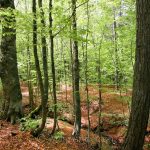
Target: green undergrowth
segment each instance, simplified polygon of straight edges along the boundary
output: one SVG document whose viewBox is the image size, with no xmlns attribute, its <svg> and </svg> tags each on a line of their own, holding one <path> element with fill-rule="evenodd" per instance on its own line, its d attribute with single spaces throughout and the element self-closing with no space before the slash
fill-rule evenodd
<svg viewBox="0 0 150 150">
<path fill-rule="evenodd" d="M 120 102 L 121 101 L 124 103 L 128 104 L 130 107 L 131 103 L 131 96 L 123 96 L 120 98 Z"/>
<path fill-rule="evenodd" d="M 38 127 L 41 121 L 41 119 L 36 119 L 26 118 L 22 118 L 20 121 L 20 130 L 23 131 L 30 131 Z"/>
<path fill-rule="evenodd" d="M 113 126 L 128 126 L 128 117 L 123 115 L 124 114 L 111 114 L 103 113 L 101 114 L 102 118 L 106 118 L 105 117 L 109 118 L 109 124 Z"/>
<path fill-rule="evenodd" d="M 148 150 L 150 150 L 150 143 L 146 143 L 148 144 L 144 144 L 144 148 Z"/>
<path fill-rule="evenodd" d="M 53 138 L 56 140 L 63 140 L 64 138 L 64 132 L 60 131 L 58 131 L 54 133 Z"/>
</svg>

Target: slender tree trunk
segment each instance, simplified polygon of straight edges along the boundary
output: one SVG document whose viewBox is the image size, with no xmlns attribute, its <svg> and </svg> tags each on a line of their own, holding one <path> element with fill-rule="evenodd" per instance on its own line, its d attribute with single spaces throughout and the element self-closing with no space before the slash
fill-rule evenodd
<svg viewBox="0 0 150 150">
<path fill-rule="evenodd" d="M 63 73 L 64 73 L 65 87 L 65 97 L 67 103 L 68 94 L 67 96 L 67 77 L 66 64 L 67 64 L 65 58 L 64 54 L 64 50 L 63 45 L 64 47 L 63 42 L 63 41 L 61 38 L 61 58 L 62 62 L 64 65 L 63 64 L 64 68 L 62 69 L 64 69 Z"/>
<path fill-rule="evenodd" d="M 101 84 L 102 84 L 101 77 L 101 48 L 103 37 L 102 38 L 100 44 L 99 50 L 98 53 L 98 87 L 99 99 L 99 103 L 98 101 L 99 105 L 99 112 L 98 121 L 99 119 L 98 124 L 98 132 L 100 140 L 99 141 L 99 149 L 101 150 L 102 148 L 102 141 L 101 126 L 101 121 L 102 107 L 101 108 L 102 102 L 102 92 L 101 87 L 102 89 Z"/>
<path fill-rule="evenodd" d="M 45 26 L 44 13 L 42 5 L 42 0 L 38 0 L 38 2 L 40 10 L 41 24 L 42 24 L 41 35 L 42 50 L 43 64 L 44 78 L 44 82 L 43 86 L 44 90 L 44 93 L 41 104 L 42 106 L 42 122 L 40 126 L 36 131 L 36 133 L 37 135 L 41 133 L 45 126 L 47 115 L 47 110 L 48 112 L 47 108 L 48 94 L 48 73 L 47 58 L 46 42 L 46 37 L 44 35 L 44 29 L 46 25 Z"/>
<path fill-rule="evenodd" d="M 115 79 L 116 89 L 119 90 L 120 86 L 119 88 L 120 83 L 119 74 L 119 68 L 118 55 L 118 51 L 117 36 L 117 30 L 116 32 L 117 28 L 117 24 L 116 19 L 115 9 L 114 12 L 114 19 L 113 28 L 114 36 L 113 34 L 114 38 L 114 42 L 115 56 Z"/>
<path fill-rule="evenodd" d="M 129 122 L 129 124 L 126 138 L 122 148 L 122 150 L 142 150 L 143 148 L 145 134 L 148 122 L 150 106 L 150 54 L 150 5 L 150 1 L 148 0 L 136 0 L 137 16 L 137 23 L 136 44 L 136 50 L 134 75 L 133 90 L 132 100 L 131 111 Z"/>
<path fill-rule="evenodd" d="M 64 57 L 64 53 L 63 55 L 63 59 L 64 67 L 64 74 L 65 86 L 65 95 L 66 97 L 65 98 L 67 103 L 67 78 L 66 65 L 66 61 Z"/>
<path fill-rule="evenodd" d="M 88 144 L 90 144 L 90 125 L 91 127 L 90 120 L 90 102 L 89 97 L 88 82 L 88 37 L 89 33 L 88 35 L 89 25 L 89 18 L 90 20 L 89 13 L 89 5 L 87 1 L 87 19 L 88 17 L 87 22 L 87 27 L 86 40 L 85 55 L 85 81 L 86 91 L 86 95 L 87 109 L 88 123 Z"/>
<path fill-rule="evenodd" d="M 73 133 L 72 133 L 74 137 L 79 138 L 80 134 L 81 124 L 81 114 L 80 101 L 79 84 L 79 61 L 78 56 L 79 58 L 78 53 L 78 42 L 76 38 L 77 38 L 77 30 L 76 13 L 76 0 L 72 0 L 72 27 L 74 38 L 73 42 L 72 40 L 73 52 L 73 64 L 74 80 L 74 91 L 75 107 L 75 117 L 74 128 Z"/>
<path fill-rule="evenodd" d="M 48 89 L 45 90 L 44 87 L 45 85 L 47 88 L 47 79 L 48 81 L 47 77 L 45 77 L 47 73 L 45 69 L 46 69 L 46 65 L 47 63 L 45 59 L 46 59 L 45 53 L 43 53 L 43 64 L 44 62 L 43 67 L 44 65 L 43 69 L 45 66 L 44 73 L 44 85 L 43 83 L 41 71 L 40 66 L 38 54 L 37 49 L 37 24 L 36 7 L 36 0 L 33 0 L 32 6 L 33 18 L 33 48 L 35 63 L 37 75 L 39 85 L 40 89 L 41 99 L 41 105 L 35 110 L 40 110 L 42 104 L 42 122 L 39 128 L 38 128 L 31 133 L 35 136 L 38 136 L 42 131 L 44 129 L 45 123 L 46 108 L 44 107 L 46 107 L 47 99 L 48 99 L 47 96 L 47 91 Z"/>
<path fill-rule="evenodd" d="M 33 37 L 34 53 L 35 61 L 37 72 L 39 82 L 40 86 L 41 96 L 42 115 L 42 122 L 39 128 L 38 128 L 31 133 L 35 136 L 37 136 L 41 133 L 45 126 L 47 114 L 47 109 L 48 93 L 48 75 L 47 58 L 46 41 L 46 39 L 44 35 L 43 36 L 44 31 L 43 30 L 45 27 L 44 14 L 42 6 L 42 0 L 40 0 L 38 1 L 40 10 L 41 24 L 42 24 L 41 37 L 42 49 L 43 63 L 44 79 L 44 84 L 43 82 L 41 73 L 40 68 L 37 52 L 37 31 L 36 14 L 36 2 L 37 1 L 33 0 L 33 11 L 34 15 L 33 26 Z"/>
<path fill-rule="evenodd" d="M 33 52 L 34 54 L 35 64 L 37 75 L 38 81 L 40 88 L 41 96 L 41 100 L 44 99 L 44 86 L 43 84 L 41 71 L 40 66 L 38 54 L 37 49 L 37 22 L 36 7 L 36 0 L 31 1 L 33 2 L 32 6 L 33 16 Z"/>
<path fill-rule="evenodd" d="M 33 93 L 33 88 L 32 83 L 31 79 L 32 81 L 31 68 L 31 64 L 30 60 L 31 62 L 30 58 L 31 60 L 30 56 L 30 52 L 29 45 L 27 47 L 27 58 L 28 56 L 27 63 L 27 78 L 28 82 L 27 80 L 28 85 L 29 97 L 29 104 L 32 111 L 34 107 Z M 29 35 L 27 36 L 28 40 L 28 44 L 29 42 Z"/>
<path fill-rule="evenodd" d="M 73 106 L 73 113 L 75 116 L 75 101 L 74 94 L 75 96 L 74 91 L 75 91 L 74 88 L 74 79 L 73 66 L 73 49 L 72 45 L 72 41 L 71 37 L 69 42 L 70 46 L 70 59 L 71 65 L 70 69 L 71 67 L 70 73 L 71 71 L 71 80 L 72 88 L 72 92 Z M 72 27 L 70 25 L 70 33 L 72 31 Z"/>
<path fill-rule="evenodd" d="M 0 60 L 0 65 L 2 68 L 1 75 L 0 75 L 2 83 L 4 96 L 5 99 L 3 111 L 4 112 L 3 117 L 6 118 L 6 116 L 8 120 L 11 119 L 11 123 L 14 124 L 16 121 L 16 116 L 21 115 L 22 113 L 22 97 L 19 80 L 18 73 L 17 63 L 16 44 L 16 28 L 15 30 L 16 23 L 15 16 L 13 12 L 13 9 L 15 9 L 14 2 L 14 0 L 10 1 L 0 1 L 0 8 L 5 9 L 5 12 L 7 8 L 11 8 L 11 10 L 9 10 L 10 15 L 5 15 L 3 16 L 2 29 L 2 37 L 1 46 L 2 60 Z"/>
<path fill-rule="evenodd" d="M 49 3 L 49 19 L 50 33 L 49 31 L 50 35 L 50 45 L 51 61 L 51 70 L 52 74 L 53 88 L 53 93 L 54 109 L 54 123 L 52 131 L 52 134 L 55 132 L 57 124 L 57 103 L 56 88 L 56 81 L 55 68 L 54 53 L 54 38 L 52 29 L 53 25 L 52 10 L 53 6 L 52 4 L 52 0 L 50 0 Z"/>
<path fill-rule="evenodd" d="M 29 33 L 27 35 L 27 43 L 28 41 L 27 48 L 27 78 L 28 82 L 27 80 L 28 85 L 29 97 L 29 104 L 32 111 L 34 109 L 34 105 L 33 90 L 32 82 L 31 79 L 32 81 L 31 67 L 31 57 L 29 44 L 30 40 Z M 27 14 L 28 10 L 27 0 L 25 0 L 25 7 L 26 12 Z"/>
</svg>

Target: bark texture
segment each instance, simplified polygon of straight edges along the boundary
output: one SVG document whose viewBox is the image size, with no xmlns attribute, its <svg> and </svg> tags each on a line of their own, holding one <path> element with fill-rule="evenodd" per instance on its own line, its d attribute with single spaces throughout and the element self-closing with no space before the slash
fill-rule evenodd
<svg viewBox="0 0 150 150">
<path fill-rule="evenodd" d="M 48 73 L 47 58 L 47 53 L 46 42 L 46 38 L 43 33 L 45 32 L 43 31 L 46 25 L 45 24 L 44 13 L 42 4 L 42 0 L 39 0 L 38 2 L 40 10 L 41 23 L 42 25 L 41 35 L 42 51 L 43 59 L 42 57 L 43 61 L 43 65 L 44 77 L 44 93 L 41 104 L 42 104 L 42 122 L 40 126 L 36 131 L 36 134 L 39 135 L 43 130 L 45 126 L 47 115 L 47 111 L 48 111 L 47 107 L 48 95 Z"/>
<path fill-rule="evenodd" d="M 73 65 L 74 87 L 74 92 L 75 108 L 75 117 L 74 130 L 72 134 L 76 137 L 78 138 L 80 136 L 81 122 L 81 114 L 80 101 L 79 84 L 79 66 L 78 49 L 77 33 L 77 29 L 76 12 L 76 0 L 72 0 L 72 27 L 74 38 L 72 42 L 73 58 Z"/>
<path fill-rule="evenodd" d="M 43 130 L 45 126 L 47 114 L 47 110 L 48 92 L 48 77 L 47 56 L 46 43 L 46 39 L 44 35 L 43 34 L 43 30 L 45 27 L 44 12 L 42 6 L 42 0 L 39 0 L 38 2 L 40 10 L 40 14 L 42 27 L 41 34 L 42 52 L 43 59 L 42 57 L 43 62 L 44 80 L 44 82 L 43 83 L 42 75 L 40 67 L 39 57 L 38 57 L 37 40 L 37 23 L 36 8 L 36 4 L 37 6 L 36 0 L 34 0 L 32 1 L 32 5 L 33 19 L 33 49 L 35 61 L 37 75 L 40 88 L 41 100 L 41 105 L 36 109 L 32 112 L 30 116 L 37 112 L 36 110 L 40 110 L 41 106 L 42 108 L 42 122 L 40 126 L 36 129 L 31 132 L 33 136 L 37 137 Z"/>
<path fill-rule="evenodd" d="M 10 13 L 10 15 L 8 15 L 4 13 L 3 17 L 2 26 L 2 32 L 1 51 L 1 58 L 0 63 L 1 69 L 1 73 L 0 75 L 2 83 L 4 96 L 3 112 L 4 112 L 2 116 L 7 119 L 12 121 L 11 122 L 13 125 L 16 121 L 16 117 L 19 115 L 20 117 L 22 113 L 22 97 L 19 80 L 18 74 L 17 61 L 16 42 L 16 32 L 15 27 L 16 23 L 15 16 L 13 12 L 14 8 L 15 10 L 14 1 L 12 0 L 8 0 L 6 1 L 0 1 L 0 8 L 4 10 L 2 11 L 5 12 L 6 11 Z M 7 9 L 8 7 L 9 9 L 9 10 Z"/>
<path fill-rule="evenodd" d="M 49 33 L 50 37 L 50 49 L 51 65 L 52 81 L 53 81 L 52 85 L 53 89 L 52 88 L 53 92 L 53 96 L 54 112 L 54 123 L 53 127 L 51 135 L 52 134 L 55 132 L 57 125 L 57 103 L 56 88 L 56 76 L 55 65 L 54 50 L 54 42 L 53 29 L 52 31 L 53 25 L 52 11 L 53 7 L 53 0 L 50 0 L 49 3 L 49 25 L 50 29 Z"/>
<path fill-rule="evenodd" d="M 137 25 L 136 46 L 136 57 L 134 74 L 133 93 L 131 111 L 129 122 L 129 125 L 126 138 L 124 144 L 122 148 L 122 150 L 142 150 L 143 148 L 145 134 L 148 122 L 149 113 L 150 105 L 150 53 L 150 5 L 150 1 L 148 0 L 137 0 L 136 6 L 137 10 Z"/>
</svg>

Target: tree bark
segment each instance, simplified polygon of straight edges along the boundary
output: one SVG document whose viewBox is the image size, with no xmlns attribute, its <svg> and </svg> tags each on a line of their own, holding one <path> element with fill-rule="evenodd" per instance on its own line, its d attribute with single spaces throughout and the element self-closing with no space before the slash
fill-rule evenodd
<svg viewBox="0 0 150 150">
<path fill-rule="evenodd" d="M 42 75 L 41 72 L 39 59 L 37 49 L 37 22 L 36 7 L 36 0 L 33 0 L 32 8 L 33 16 L 33 50 L 35 62 L 35 64 L 37 75 L 38 80 L 40 88 L 41 96 L 41 100 L 44 99 L 44 87 L 42 79 Z"/>
<path fill-rule="evenodd" d="M 33 110 L 34 108 L 34 103 L 33 92 L 33 88 L 32 81 L 30 80 L 32 80 L 31 65 L 31 58 L 30 54 L 31 56 L 30 50 L 30 46 L 29 45 L 30 41 L 29 32 L 27 35 L 27 42 L 28 40 L 27 49 L 27 78 L 28 82 L 27 80 L 28 85 L 29 97 L 29 101 L 30 109 Z M 28 10 L 27 0 L 25 0 L 25 11 L 27 14 Z"/>
<path fill-rule="evenodd" d="M 119 71 L 119 66 L 118 51 L 118 45 L 117 41 L 118 43 L 117 30 L 117 26 L 116 15 L 116 11 L 114 7 L 114 16 L 113 29 L 113 33 L 114 43 L 115 57 L 115 78 L 116 90 L 119 90 L 120 86 Z"/>
<path fill-rule="evenodd" d="M 46 26 L 45 20 L 44 17 L 44 13 L 42 4 L 42 0 L 39 0 L 39 5 L 41 17 L 42 31 L 41 29 L 42 38 L 41 36 L 42 47 L 43 63 L 44 79 L 44 100 L 42 102 L 42 122 L 41 126 L 40 126 L 42 130 L 44 129 L 46 121 L 47 115 L 47 111 L 48 111 L 47 107 L 48 95 L 48 72 L 47 57 L 47 50 L 46 43 L 46 39 L 45 35 L 42 34 L 44 33 L 43 30 Z"/>
<path fill-rule="evenodd" d="M 78 47 L 77 34 L 77 30 L 76 13 L 76 0 L 72 0 L 72 27 L 74 38 L 72 42 L 73 52 L 73 68 L 74 76 L 73 74 L 74 78 L 74 91 L 75 89 L 74 93 L 75 107 L 75 116 L 74 129 L 72 135 L 77 138 L 80 136 L 81 122 L 81 114 L 80 101 L 79 84 L 79 66 L 78 51 Z"/>
<path fill-rule="evenodd" d="M 49 31 L 50 37 L 50 46 L 51 62 L 51 69 L 52 75 L 53 87 L 52 91 L 53 89 L 53 95 L 54 111 L 54 123 L 52 131 L 51 135 L 52 134 L 55 132 L 57 124 L 57 103 L 56 88 L 56 81 L 55 68 L 54 53 L 54 40 L 53 31 L 52 29 L 53 25 L 52 10 L 53 7 L 52 2 L 54 1 L 50 0 L 49 3 L 49 21 L 50 33 Z"/>
<path fill-rule="evenodd" d="M 132 100 L 131 111 L 129 122 L 129 125 L 126 138 L 124 143 L 122 147 L 122 150 L 142 150 L 142 146 L 143 148 L 145 134 L 148 122 L 149 113 L 150 107 L 150 59 L 150 9 L 150 1 L 148 0 L 137 0 L 136 6 L 137 10 L 137 23 L 136 44 L 136 56 L 134 73 L 133 94 Z"/>
<path fill-rule="evenodd" d="M 89 86 L 88 79 L 88 60 L 89 62 L 88 57 L 88 38 L 89 34 L 88 32 L 90 21 L 89 7 L 89 3 L 87 2 L 86 10 L 87 16 L 87 26 L 86 37 L 85 52 L 85 61 L 84 59 L 85 63 L 85 84 L 86 96 L 87 110 L 88 124 L 88 131 L 87 129 L 88 133 L 88 143 L 90 146 L 90 139 L 91 141 L 90 136 L 90 130 L 91 126 L 90 117 L 90 102 L 89 93 L 88 84 Z"/>
<path fill-rule="evenodd" d="M 40 66 L 37 51 L 37 30 L 36 13 L 36 0 L 33 0 L 33 8 L 32 10 L 34 15 L 33 24 L 33 45 L 35 61 L 36 67 L 38 78 L 39 83 L 40 87 L 41 97 L 42 115 L 42 122 L 40 126 L 40 127 L 33 131 L 32 130 L 32 134 L 35 136 L 37 136 L 41 133 L 45 126 L 47 114 L 47 110 L 48 92 L 48 75 L 47 58 L 46 43 L 46 39 L 44 35 L 43 34 L 43 30 L 45 27 L 44 13 L 43 11 L 42 4 L 42 0 L 40 0 L 38 1 L 40 10 L 40 14 L 42 27 L 41 34 L 42 34 L 41 37 L 42 48 L 43 64 L 44 78 L 44 82 L 43 84 L 42 76 L 40 68 Z"/>
<path fill-rule="evenodd" d="M 16 121 L 16 117 L 22 115 L 22 96 L 21 92 L 19 79 L 18 72 L 17 61 L 16 42 L 16 28 L 15 30 L 16 23 L 15 16 L 13 12 L 13 11 L 15 8 L 14 4 L 14 0 L 9 0 L 5 1 L 1 1 L 0 4 L 0 8 L 7 12 L 6 8 L 12 8 L 7 11 L 11 14 L 10 15 L 4 14 L 3 16 L 2 29 L 2 33 L 1 50 L 2 58 L 0 61 L 0 65 L 2 69 L 1 71 L 1 75 L 0 75 L 2 83 L 4 96 L 5 101 L 4 102 L 3 113 L 4 111 L 3 117 L 9 119 L 7 120 L 11 120 L 11 122 L 13 125 Z"/>
</svg>

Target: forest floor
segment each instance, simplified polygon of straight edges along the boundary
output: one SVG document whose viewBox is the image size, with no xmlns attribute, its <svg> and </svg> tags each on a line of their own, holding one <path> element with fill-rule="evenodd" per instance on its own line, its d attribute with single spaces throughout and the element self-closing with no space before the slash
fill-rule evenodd
<svg viewBox="0 0 150 150">
<path fill-rule="evenodd" d="M 90 85 L 88 88 L 89 92 L 90 108 L 90 121 L 91 125 L 90 140 L 91 144 L 89 146 L 87 143 L 87 137 L 88 119 L 87 112 L 86 91 L 85 87 L 81 85 L 80 95 L 81 93 L 81 111 L 82 115 L 81 122 L 82 124 L 81 137 L 79 140 L 75 140 L 71 135 L 73 128 L 74 117 L 73 116 L 73 112 L 72 91 L 70 86 L 66 86 L 62 84 L 59 87 L 59 92 L 57 93 L 58 103 L 58 113 L 59 119 L 58 123 L 60 131 L 52 137 L 49 137 L 49 134 L 52 128 L 53 124 L 52 113 L 48 114 L 47 122 L 46 123 L 46 127 L 42 134 L 37 138 L 32 137 L 29 131 L 20 131 L 21 127 L 19 124 L 13 125 L 5 121 L 0 121 L 0 150 L 62 150 L 95 150 L 99 148 L 97 143 L 101 140 L 98 135 L 98 126 L 99 104 L 99 100 L 98 85 Z M 107 86 L 102 87 L 101 117 L 101 126 L 100 128 L 101 132 L 102 150 L 116 150 L 120 147 L 123 142 L 127 129 L 129 114 L 130 110 L 131 96 L 132 92 L 130 89 L 126 90 L 118 91 L 115 90 L 114 86 Z M 29 113 L 29 95 L 27 86 L 22 84 L 23 106 L 25 113 Z M 145 136 L 145 145 L 144 150 L 150 150 L 150 135 Z M 39 99 L 38 101 L 36 97 L 36 103 L 39 103 Z M 146 130 L 150 131 L 150 127 Z M 49 104 L 51 107 L 51 100 Z"/>
</svg>

